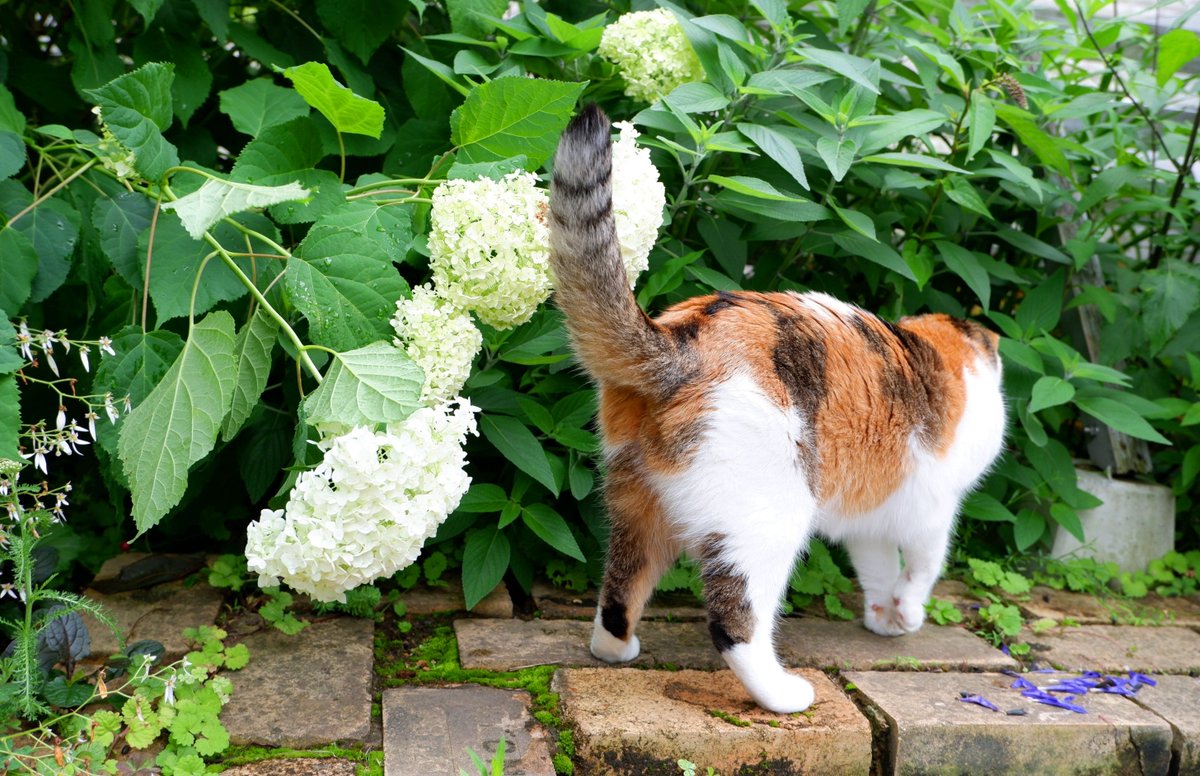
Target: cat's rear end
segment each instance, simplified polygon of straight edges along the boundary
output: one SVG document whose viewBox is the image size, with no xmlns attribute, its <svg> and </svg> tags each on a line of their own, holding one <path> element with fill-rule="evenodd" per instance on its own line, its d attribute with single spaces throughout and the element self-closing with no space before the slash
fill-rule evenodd
<svg viewBox="0 0 1200 776">
<path fill-rule="evenodd" d="M 1005 423 L 996 335 L 974 324 L 937 314 L 904 319 L 895 324 L 821 294 L 726 292 L 684 301 L 652 321 L 638 308 L 621 265 L 611 207 L 609 122 L 595 106 L 585 109 L 565 132 L 557 154 L 551 205 L 551 237 L 557 304 L 564 311 L 578 358 L 598 384 L 607 476 L 604 490 L 613 529 L 592 642 L 593 654 L 610 662 L 629 661 L 639 653 L 634 628 L 661 574 L 683 550 L 700 560 L 713 643 L 760 706 L 780 712 L 804 710 L 814 699 L 810 685 L 782 668 L 773 649 L 774 620 L 794 562 L 814 531 L 845 544 L 865 593 L 864 625 L 884 636 L 916 631 L 924 619 L 923 607 L 942 565 L 960 501 L 991 464 L 1001 447 Z"/>
</svg>

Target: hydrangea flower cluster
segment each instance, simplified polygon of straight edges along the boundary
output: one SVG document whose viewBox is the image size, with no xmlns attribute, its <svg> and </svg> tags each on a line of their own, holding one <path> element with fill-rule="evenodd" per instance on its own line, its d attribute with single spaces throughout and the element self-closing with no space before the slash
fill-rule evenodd
<svg viewBox="0 0 1200 776">
<path fill-rule="evenodd" d="M 552 288 L 546 218 L 548 197 L 545 191 L 537 188 L 535 175 L 517 170 L 498 181 L 489 179 L 445 181 L 433 192 L 431 228 L 428 241 L 433 278 L 437 293 L 459 309 L 472 312 L 484 323 L 502 330 L 524 323 L 549 296 Z"/>
<path fill-rule="evenodd" d="M 467 434 L 476 432 L 475 408 L 464 399 L 419 409 L 405 420 L 380 432 L 361 426 L 321 444 L 326 454 L 317 468 L 300 474 L 283 510 L 262 510 L 259 520 L 248 525 L 246 554 L 249 569 L 259 574 L 260 587 L 273 587 L 282 582 L 319 600 L 344 602 L 346 591 L 407 567 L 416 560 L 423 545 L 458 504 L 470 484 L 463 445 Z"/>
<path fill-rule="evenodd" d="M 435 405 L 446 401 L 458 394 L 469 375 L 475 357 L 482 345 L 482 336 L 468 313 L 457 308 L 436 293 L 429 285 L 413 288 L 412 299 L 402 299 L 397 302 L 397 311 L 391 322 L 397 334 L 397 346 L 405 349 L 409 357 L 424 371 L 425 379 L 420 400 L 427 405 Z"/>
<path fill-rule="evenodd" d="M 639 148 L 636 141 L 639 134 L 630 122 L 617 122 L 613 125 L 621 132 L 613 147 L 612 201 L 618 241 L 631 288 L 639 275 L 648 268 L 648 255 L 656 242 L 665 204 L 665 190 L 658 173 L 650 159 L 649 149 Z"/>
<path fill-rule="evenodd" d="M 681 26 L 672 12 L 666 9 L 626 13 L 605 29 L 597 52 L 617 67 L 626 82 L 625 95 L 651 104 L 684 83 L 704 81 L 704 71 Z"/>
</svg>

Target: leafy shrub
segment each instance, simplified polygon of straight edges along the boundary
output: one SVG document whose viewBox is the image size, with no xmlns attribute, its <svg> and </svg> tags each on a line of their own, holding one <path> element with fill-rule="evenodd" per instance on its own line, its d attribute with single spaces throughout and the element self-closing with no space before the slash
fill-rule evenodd
<svg viewBox="0 0 1200 776">
<path fill-rule="evenodd" d="M 280 508 L 299 470 L 317 463 L 316 426 L 394 423 L 417 407 L 420 379 L 388 326 L 397 302 L 429 279 L 430 198 L 441 180 L 545 170 L 559 132 L 581 99 L 638 124 L 666 185 L 668 218 L 636 295 L 650 311 L 713 289 L 822 290 L 892 317 L 930 310 L 975 317 L 1000 330 L 1013 420 L 1008 454 L 966 508 L 961 544 L 974 556 L 1042 547 L 1055 526 L 1081 534 L 1078 512 L 1096 501 L 1078 489 L 1073 468 L 1096 421 L 1153 443 L 1156 477 L 1173 484 L 1184 516 L 1194 502 L 1200 462 L 1199 270 L 1193 225 L 1196 124 L 1181 120 L 1178 106 L 1198 91 L 1182 55 L 1196 48 L 1195 34 L 1175 29 L 1156 47 L 1144 28 L 1095 18 L 1090 5 L 1053 24 L 1000 0 L 964 7 L 936 0 L 897 4 L 847 0 L 795 9 L 781 0 L 723 0 L 671 6 L 706 76 L 650 104 L 625 96 L 621 72 L 596 53 L 606 26 L 630 8 L 624 3 L 526 2 L 511 16 L 503 0 L 368 4 L 319 0 L 240 7 L 218 2 L 108 0 L 84 5 L 13 2 L 0 7 L 0 26 L 9 30 L 0 67 L 1 342 L 17 344 L 21 329 L 110 338 L 115 354 L 89 368 L 74 358 L 52 379 L 46 340 L 21 356 L 0 349 L 0 458 L 32 452 L 62 400 L 79 384 L 97 415 L 96 466 L 53 460 L 93 496 L 76 530 L 119 538 L 131 502 L 134 526 L 169 540 L 195 531 L 236 547 L 265 500 Z M 433 541 L 451 566 L 461 565 L 468 602 L 476 602 L 506 575 L 525 588 L 552 563 L 559 577 L 597 579 L 605 536 L 595 485 L 594 393 L 572 366 L 559 313 L 545 306 L 525 324 L 504 331 L 480 324 L 483 344 L 463 393 L 484 412 L 468 451 L 474 483 Z M 108 396 L 135 409 L 114 426 L 102 418 Z M 1199 539 L 1195 521 L 1182 522 L 1185 543 Z"/>
</svg>

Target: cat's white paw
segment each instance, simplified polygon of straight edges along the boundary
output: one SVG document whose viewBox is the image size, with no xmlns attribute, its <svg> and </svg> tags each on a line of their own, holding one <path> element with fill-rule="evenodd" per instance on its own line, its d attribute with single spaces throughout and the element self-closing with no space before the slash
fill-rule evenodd
<svg viewBox="0 0 1200 776">
<path fill-rule="evenodd" d="M 783 714 L 804 711 L 814 702 L 815 695 L 812 685 L 805 679 L 789 673 L 782 673 L 770 682 L 760 683 L 753 689 L 747 688 L 758 705 L 772 712 Z"/>
<path fill-rule="evenodd" d="M 864 611 L 864 624 L 867 629 L 879 635 L 888 636 L 896 636 L 915 632 L 920 629 L 924 621 L 925 613 L 923 604 L 913 599 L 900 599 L 894 598 L 887 602 L 881 603 L 868 603 Z"/>
<path fill-rule="evenodd" d="M 631 636 L 627 641 L 622 641 L 611 634 L 598 622 L 594 627 L 590 646 L 591 652 L 595 657 L 609 663 L 618 663 L 631 661 L 640 654 L 640 641 L 636 635 Z"/>
</svg>

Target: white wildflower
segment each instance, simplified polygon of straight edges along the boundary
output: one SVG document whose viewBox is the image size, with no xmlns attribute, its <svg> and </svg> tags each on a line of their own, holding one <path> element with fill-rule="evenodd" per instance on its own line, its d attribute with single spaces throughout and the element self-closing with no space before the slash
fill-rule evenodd
<svg viewBox="0 0 1200 776">
<path fill-rule="evenodd" d="M 101 336 L 98 341 L 98 346 L 104 354 L 116 356 L 116 352 L 112 347 L 112 340 L 106 336 Z"/>
<path fill-rule="evenodd" d="M 515 171 L 501 180 L 447 180 L 435 190 L 432 200 L 431 230 L 428 243 L 436 292 L 461 310 L 474 312 L 482 322 L 501 330 L 524 323 L 549 296 L 552 288 L 546 218 L 548 195 L 536 187 L 534 174 Z"/>
<path fill-rule="evenodd" d="M 18 326 L 16 341 L 23 360 L 32 362 L 34 359 L 32 348 L 33 339 L 25 321 L 21 320 Z"/>
<path fill-rule="evenodd" d="M 626 82 L 625 95 L 651 104 L 684 83 L 702 81 L 706 75 L 680 24 L 672 12 L 666 9 L 626 13 L 605 29 L 598 48 L 598 53 L 617 67 Z"/>
<path fill-rule="evenodd" d="M 86 372 L 90 372 L 90 365 L 88 355 L 90 352 L 89 346 L 85 345 L 81 345 L 78 352 L 82 365 Z"/>
<path fill-rule="evenodd" d="M 425 381 L 420 399 L 427 405 L 439 404 L 458 394 L 469 376 L 474 359 L 482 344 L 482 335 L 473 323 L 469 314 L 456 308 L 427 286 L 413 288 L 412 298 L 398 300 L 396 313 L 391 322 L 398 338 L 396 342 L 425 373 Z"/>
<path fill-rule="evenodd" d="M 637 147 L 636 138 L 640 135 L 630 122 L 618 122 L 614 124 L 621 134 L 612 149 L 612 202 L 618 242 L 631 287 L 639 276 L 648 266 L 648 256 L 657 239 L 659 227 L 662 223 L 665 204 L 665 191 L 657 170 L 651 162 L 649 150 Z"/>
<path fill-rule="evenodd" d="M 464 469 L 466 458 L 462 446 L 467 434 L 475 431 L 475 408 L 462 398 L 439 406 L 421 408 L 404 421 L 377 432 L 362 426 L 324 443 L 325 458 L 315 469 L 300 474 L 283 510 L 265 510 L 247 529 L 247 556 L 249 569 L 258 573 L 260 587 L 272 587 L 282 582 L 321 601 L 345 601 L 345 591 L 392 574 L 415 561 L 423 545 L 458 504 L 470 481 Z"/>
</svg>

